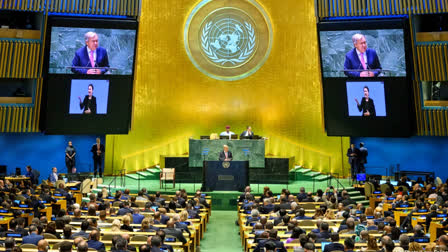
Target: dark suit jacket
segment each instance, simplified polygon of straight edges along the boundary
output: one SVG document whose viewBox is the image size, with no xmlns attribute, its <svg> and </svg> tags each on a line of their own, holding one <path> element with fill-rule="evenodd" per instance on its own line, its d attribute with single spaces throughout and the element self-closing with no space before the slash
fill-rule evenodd
<svg viewBox="0 0 448 252">
<path fill-rule="evenodd" d="M 352 70 L 362 70 L 363 68 L 355 48 L 351 50 L 346 54 L 344 66 L 344 72 L 347 77 L 360 77 L 360 72 L 358 71 L 349 71 Z M 381 66 L 379 59 L 375 50 L 373 49 L 368 48 L 366 51 L 367 61 L 367 69 L 375 69 L 375 71 L 373 71 L 375 77 L 377 77 L 381 72 L 382 67 Z"/>
<path fill-rule="evenodd" d="M 240 139 L 242 137 L 246 137 L 246 135 L 247 131 L 243 131 L 240 136 Z M 254 135 L 254 134 L 252 131 L 247 137 L 247 138 L 252 139 Z"/>
<path fill-rule="evenodd" d="M 199 199 L 199 203 L 203 205 L 207 208 L 210 208 L 210 205 L 208 204 L 206 199 L 202 197 L 197 198 Z"/>
<path fill-rule="evenodd" d="M 84 46 L 76 51 L 75 55 L 72 61 L 72 66 L 74 67 L 78 66 L 79 67 L 109 67 L 109 62 L 107 52 L 105 48 L 99 47 L 97 48 L 96 53 L 96 59 L 95 66 L 91 65 L 89 54 L 88 56 L 87 46 Z M 88 69 L 72 68 L 72 72 L 78 74 L 87 74 Z M 108 71 L 107 69 L 102 69 L 101 71 L 102 75 Z"/>
<path fill-rule="evenodd" d="M 258 243 L 256 247 L 253 251 L 254 252 L 260 252 L 265 250 L 262 250 L 265 246 L 268 241 L 273 242 L 275 243 L 276 251 L 279 252 L 285 252 L 287 251 L 285 247 L 284 248 L 284 243 L 280 241 L 271 239 L 266 239 L 258 241 Z"/>
<path fill-rule="evenodd" d="M 360 152 L 358 148 L 355 147 L 353 150 L 350 148 L 348 148 L 346 156 L 349 157 L 349 163 L 352 164 L 352 162 L 357 161 L 358 161 L 358 157 L 360 156 Z M 355 156 L 351 156 L 352 153 L 354 153 L 357 155 Z"/>
<path fill-rule="evenodd" d="M 186 232 L 190 235 L 191 235 L 191 233 L 189 229 L 188 230 L 188 225 L 181 223 L 177 222 L 176 224 L 175 222 L 175 228 L 181 229 L 182 230 Z"/>
<path fill-rule="evenodd" d="M 166 231 L 165 232 L 166 236 L 172 236 L 176 238 L 176 240 L 177 240 L 183 243 L 186 243 L 187 241 L 183 235 L 182 230 L 175 228 L 167 228 L 162 230 Z"/>
<path fill-rule="evenodd" d="M 167 250 L 171 252 L 173 252 L 174 251 L 172 246 L 171 245 L 163 244 L 162 243 L 161 248 L 162 248 Z"/>
<path fill-rule="evenodd" d="M 325 232 L 321 232 L 317 234 L 317 238 L 328 239 L 330 238 L 330 233 L 327 231 L 323 231 Z"/>
<path fill-rule="evenodd" d="M 297 196 L 298 201 L 300 202 L 304 199 L 307 198 L 307 193 L 299 193 Z"/>
<path fill-rule="evenodd" d="M 98 156 L 97 153 L 98 147 L 97 149 L 97 145 L 96 143 L 92 145 L 91 150 L 94 159 L 101 159 L 104 154 L 105 149 L 103 144 L 100 144 L 101 156 Z"/>
<path fill-rule="evenodd" d="M 73 234 L 72 235 L 71 239 L 75 239 L 74 238 L 79 236 L 83 237 L 87 239 L 89 238 L 89 233 L 86 232 L 81 230 L 80 232 Z"/>
<path fill-rule="evenodd" d="M 225 155 L 224 151 L 221 151 L 219 154 L 219 161 L 224 161 L 225 159 Z M 233 159 L 232 152 L 230 151 L 228 151 L 228 157 L 231 161 Z"/>
<path fill-rule="evenodd" d="M 165 215 L 161 215 L 161 218 L 160 223 L 166 225 L 166 223 L 171 219 L 169 217 Z"/>
<path fill-rule="evenodd" d="M 23 237 L 23 239 L 22 243 L 25 244 L 32 244 L 37 245 L 40 240 L 44 239 L 45 238 L 41 235 L 38 235 L 33 233 L 27 236 Z"/>
<path fill-rule="evenodd" d="M 283 204 L 279 204 L 280 209 L 291 209 L 291 204 L 289 203 L 281 203 Z"/>
<path fill-rule="evenodd" d="M 340 243 L 331 243 L 327 245 L 326 245 L 323 252 L 329 252 L 338 250 L 340 251 L 344 251 L 345 249 L 344 250 L 344 245 L 343 245 Z"/>
<path fill-rule="evenodd" d="M 274 210 L 274 206 L 273 204 L 269 204 L 267 205 L 266 205 L 262 207 L 262 211 L 260 211 L 264 214 L 267 214 L 273 211 Z"/>
<path fill-rule="evenodd" d="M 361 164 L 365 164 L 367 163 L 368 149 L 364 147 L 361 147 L 359 150 L 360 155 L 359 160 L 360 158 L 360 162 Z M 389 184 L 390 187 L 391 185 L 391 191 L 394 191 L 395 190 L 393 186 L 394 185 Z"/>
<path fill-rule="evenodd" d="M 364 113 L 368 111 L 369 111 L 370 115 L 369 117 L 374 117 L 376 116 L 376 112 L 374 103 L 373 99 L 369 98 L 369 101 L 367 102 L 365 97 L 363 97 L 361 102 L 362 103 L 357 106 L 359 111 L 361 112 L 362 110 L 362 116 L 364 116 Z"/>
<path fill-rule="evenodd" d="M 99 241 L 92 240 L 88 240 L 87 243 L 89 248 L 91 248 L 95 249 L 99 251 L 105 251 L 105 247 L 104 243 L 103 243 Z"/>
<path fill-rule="evenodd" d="M 92 115 L 97 113 L 97 106 L 96 97 L 94 96 L 93 95 L 89 102 L 89 98 L 88 95 L 86 95 L 82 103 L 80 103 L 80 109 L 84 110 L 83 111 L 83 113 L 88 109 L 90 109 Z"/>
</svg>

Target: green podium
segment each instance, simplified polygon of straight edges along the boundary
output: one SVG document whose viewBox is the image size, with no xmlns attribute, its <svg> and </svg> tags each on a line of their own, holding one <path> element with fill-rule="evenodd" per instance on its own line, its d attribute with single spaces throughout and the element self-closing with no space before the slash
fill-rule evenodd
<svg viewBox="0 0 448 252">
<path fill-rule="evenodd" d="M 265 140 L 230 140 L 226 139 L 214 140 L 203 140 L 189 139 L 189 167 L 202 167 L 204 161 L 217 161 L 219 158 L 219 154 L 223 149 L 223 145 L 228 145 L 233 157 L 233 161 L 249 161 L 249 168 L 265 168 Z"/>
</svg>

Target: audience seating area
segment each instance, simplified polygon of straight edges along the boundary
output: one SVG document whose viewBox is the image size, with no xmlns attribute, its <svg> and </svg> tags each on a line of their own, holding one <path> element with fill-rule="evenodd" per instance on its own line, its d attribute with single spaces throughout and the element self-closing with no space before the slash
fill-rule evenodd
<svg viewBox="0 0 448 252">
<path fill-rule="evenodd" d="M 188 195 L 185 190 L 178 191 L 173 195 L 166 195 L 159 192 L 150 196 L 144 188 L 136 194 L 132 194 L 129 190 L 118 191 L 113 195 L 104 187 L 100 193 L 82 194 L 79 188 L 79 184 L 59 183 L 57 189 L 50 184 L 32 185 L 26 181 L 18 181 L 0 180 L 0 199 L 1 203 L 0 214 L 0 251 L 69 251 L 69 247 L 76 251 L 126 251 L 151 251 L 151 247 L 158 247 L 167 251 L 176 251 L 195 252 L 204 236 L 211 212 L 211 197 L 198 191 L 193 195 Z"/>
<path fill-rule="evenodd" d="M 306 192 L 303 188 L 296 195 L 286 189 L 276 198 L 267 186 L 262 196 L 254 196 L 248 187 L 238 200 L 238 224 L 240 228 L 241 242 L 245 252 L 272 251 L 398 251 L 448 251 L 448 236 L 446 236 L 448 200 L 448 189 L 447 184 L 438 184 L 420 181 L 409 183 L 405 176 L 397 186 L 391 185 L 389 181 L 381 186 L 374 179 L 364 186 L 372 186 L 372 190 L 368 198 L 371 205 L 365 206 L 350 199 L 350 194 L 344 190 L 337 190 L 331 187 L 324 190 L 319 190 L 315 193 Z"/>
</svg>

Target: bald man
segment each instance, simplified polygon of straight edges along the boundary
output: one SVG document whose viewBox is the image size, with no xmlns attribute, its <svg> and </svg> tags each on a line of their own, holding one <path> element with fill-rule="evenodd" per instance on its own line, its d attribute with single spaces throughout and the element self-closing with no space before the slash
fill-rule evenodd
<svg viewBox="0 0 448 252">
<path fill-rule="evenodd" d="M 92 230 L 90 234 L 89 239 L 87 242 L 89 248 L 91 248 L 95 249 L 99 251 L 105 251 L 105 247 L 104 243 L 103 243 L 99 241 L 100 235 L 99 231 L 97 230 Z"/>
<path fill-rule="evenodd" d="M 232 161 L 233 157 L 232 154 L 233 153 L 229 151 L 229 147 L 227 145 L 223 145 L 223 151 L 219 153 L 219 161 Z"/>
<path fill-rule="evenodd" d="M 48 245 L 49 245 L 47 241 L 43 239 L 39 241 L 37 245 L 38 248 L 38 252 L 47 252 L 48 250 Z"/>
</svg>

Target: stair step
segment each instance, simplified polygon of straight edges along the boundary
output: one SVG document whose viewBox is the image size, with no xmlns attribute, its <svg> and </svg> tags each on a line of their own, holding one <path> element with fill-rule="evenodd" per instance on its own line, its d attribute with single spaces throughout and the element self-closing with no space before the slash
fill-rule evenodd
<svg viewBox="0 0 448 252">
<path fill-rule="evenodd" d="M 365 197 L 363 196 L 356 196 L 352 197 L 349 197 L 352 199 L 356 201 L 363 200 L 365 200 Z"/>
<path fill-rule="evenodd" d="M 299 169 L 295 171 L 299 173 L 305 174 L 312 171 L 310 170 L 312 169 L 301 168 L 303 169 Z"/>
<path fill-rule="evenodd" d="M 325 181 L 329 179 L 331 177 L 328 175 L 319 175 L 313 178 L 316 179 L 318 181 Z"/>
<path fill-rule="evenodd" d="M 138 180 L 138 175 L 134 174 L 127 174 L 126 177 L 131 178 L 137 180 Z"/>
<path fill-rule="evenodd" d="M 147 171 L 140 171 L 142 172 L 137 172 L 137 175 L 138 173 L 141 177 L 139 178 L 142 178 L 142 176 L 145 177 L 155 177 L 154 173 Z"/>
<path fill-rule="evenodd" d="M 312 177 L 316 177 L 320 175 L 323 175 L 319 172 L 310 172 L 305 175 Z"/>
<path fill-rule="evenodd" d="M 368 206 L 370 204 L 369 200 L 360 200 L 362 201 L 358 201 L 357 203 L 362 204 L 365 206 Z"/>
<path fill-rule="evenodd" d="M 356 191 L 354 187 L 347 187 L 344 189 L 348 192 Z"/>
<path fill-rule="evenodd" d="M 146 169 L 147 172 L 154 173 L 160 173 L 161 171 L 161 169 L 159 168 L 150 168 Z"/>
</svg>

